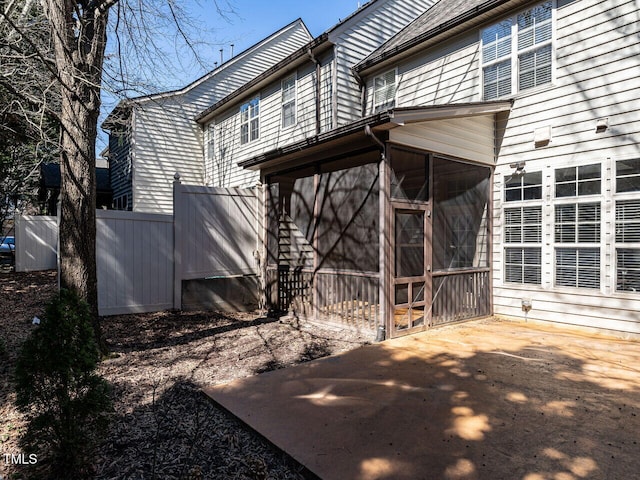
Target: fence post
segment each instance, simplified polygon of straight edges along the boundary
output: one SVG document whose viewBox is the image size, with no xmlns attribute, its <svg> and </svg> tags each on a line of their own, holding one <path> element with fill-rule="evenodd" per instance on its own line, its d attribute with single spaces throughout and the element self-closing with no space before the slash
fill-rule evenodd
<svg viewBox="0 0 640 480">
<path fill-rule="evenodd" d="M 180 311 L 182 307 L 181 297 L 182 291 L 182 234 L 181 236 L 182 222 L 181 214 L 183 197 L 182 196 L 180 175 L 177 171 L 174 176 L 173 189 L 173 244 L 174 248 L 173 257 L 173 273 L 174 279 L 173 308 Z"/>
</svg>

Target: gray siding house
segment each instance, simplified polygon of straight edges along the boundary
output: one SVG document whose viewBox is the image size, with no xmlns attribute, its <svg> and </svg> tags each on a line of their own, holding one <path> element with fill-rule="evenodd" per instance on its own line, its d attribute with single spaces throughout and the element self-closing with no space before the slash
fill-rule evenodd
<svg viewBox="0 0 640 480">
<path fill-rule="evenodd" d="M 373 114 L 379 106 L 377 85 L 385 78 L 387 109 L 423 106 L 454 106 L 470 102 L 512 101 L 512 108 L 495 116 L 485 135 L 493 130 L 493 156 L 490 265 L 493 313 L 611 331 L 620 334 L 640 335 L 640 235 L 640 123 L 638 117 L 640 105 L 639 6 L 637 2 L 604 2 L 593 0 L 530 2 L 501 1 L 479 2 L 443 0 L 353 69 L 367 81 L 366 111 Z M 433 153 L 444 153 L 472 165 L 479 162 L 473 153 L 482 142 L 473 124 L 483 121 L 474 115 L 411 125 L 390 131 L 389 142 Z"/>
<path fill-rule="evenodd" d="M 296 20 L 245 51 L 230 59 L 203 77 L 179 90 L 122 101 L 106 119 L 102 127 L 109 132 L 109 158 L 111 170 L 114 208 L 152 213 L 172 213 L 172 184 L 175 172 L 179 172 L 185 182 L 198 185 L 211 183 L 203 164 L 203 141 L 202 130 L 193 120 L 198 113 L 269 69 L 274 64 L 309 42 L 311 35 L 301 20 Z"/>
<path fill-rule="evenodd" d="M 320 36 L 301 47 L 268 70 L 218 102 L 214 103 L 196 118 L 204 128 L 207 144 L 205 161 L 207 176 L 215 186 L 234 187 L 252 186 L 260 179 L 257 173 L 239 168 L 238 163 L 266 152 L 289 145 L 354 121 L 362 117 L 360 100 L 363 87 L 351 70 L 352 66 L 363 59 L 431 6 L 436 0 L 372 0 Z"/>
<path fill-rule="evenodd" d="M 301 316 L 353 326 L 383 329 L 387 337 L 414 332 L 439 324 L 495 314 L 609 331 L 621 335 L 640 335 L 640 179 L 639 66 L 639 7 L 636 1 L 604 2 L 596 0 L 440 0 L 436 4 L 377 0 L 366 5 L 341 24 L 296 51 L 280 63 L 197 116 L 208 135 L 207 172 L 215 186 L 248 186 L 263 182 L 266 213 L 264 273 L 271 305 Z M 375 22 L 390 28 L 382 34 Z"/>
</svg>

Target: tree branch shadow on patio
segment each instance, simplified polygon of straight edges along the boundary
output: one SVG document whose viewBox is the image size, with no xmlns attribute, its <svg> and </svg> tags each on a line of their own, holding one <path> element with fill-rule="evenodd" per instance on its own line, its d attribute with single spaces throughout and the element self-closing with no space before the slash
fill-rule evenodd
<svg viewBox="0 0 640 480">
<path fill-rule="evenodd" d="M 550 478 L 632 478 L 640 468 L 637 433 L 640 428 L 640 377 L 632 362 L 639 356 L 627 357 L 612 345 L 610 361 L 590 350 L 587 341 L 562 347 L 562 338 L 547 347 L 533 342 L 517 342 L 502 349 L 469 347 L 473 341 L 426 344 L 419 355 L 383 344 L 206 390 L 214 400 L 233 413 L 322 478 L 377 479 L 445 479 L 516 478 L 535 480 Z"/>
</svg>

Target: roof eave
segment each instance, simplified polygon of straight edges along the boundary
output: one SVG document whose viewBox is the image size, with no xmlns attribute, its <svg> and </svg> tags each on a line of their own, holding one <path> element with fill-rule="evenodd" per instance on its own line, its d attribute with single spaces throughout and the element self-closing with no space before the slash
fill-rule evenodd
<svg viewBox="0 0 640 480">
<path fill-rule="evenodd" d="M 449 20 L 438 25 L 438 26 L 420 34 L 388 51 L 385 51 L 376 56 L 364 60 L 352 68 L 356 74 L 363 75 L 383 63 L 392 59 L 396 59 L 405 56 L 411 55 L 419 45 L 438 36 L 443 35 L 455 28 L 471 22 L 479 16 L 489 12 L 494 9 L 505 4 L 511 3 L 514 0 L 488 0 L 488 1 L 469 10 Z"/>
<path fill-rule="evenodd" d="M 241 168 L 256 170 L 278 163 L 286 161 L 288 157 L 313 147 L 324 145 L 341 138 L 364 130 L 365 126 L 376 127 L 381 130 L 396 128 L 406 124 L 451 118 L 493 114 L 512 110 L 513 99 L 506 100 L 438 105 L 424 107 L 402 107 L 379 113 L 338 128 L 277 149 L 272 150 L 238 163 Z"/>
<path fill-rule="evenodd" d="M 298 66 L 300 62 L 309 52 L 318 53 L 323 51 L 331 45 L 328 39 L 328 34 L 324 33 L 291 54 L 239 88 L 217 102 L 196 116 L 195 121 L 200 124 L 205 124 L 217 113 L 231 102 L 244 95 L 248 95 L 253 92 L 259 90 L 264 84 L 273 80 L 273 78 L 281 75 L 285 72 Z"/>
</svg>

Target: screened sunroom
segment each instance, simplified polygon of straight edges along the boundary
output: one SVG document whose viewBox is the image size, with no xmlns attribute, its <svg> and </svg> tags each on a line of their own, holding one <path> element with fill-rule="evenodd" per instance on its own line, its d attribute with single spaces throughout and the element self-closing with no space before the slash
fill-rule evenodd
<svg viewBox="0 0 640 480">
<path fill-rule="evenodd" d="M 491 315 L 491 186 L 494 157 L 494 113 L 505 104 L 474 104 L 473 116 L 457 109 L 427 108 L 385 112 L 320 136 L 304 145 L 296 145 L 244 162 L 245 167 L 259 167 L 265 184 L 267 262 L 264 266 L 267 302 L 273 309 L 309 319 L 363 329 L 384 330 L 387 338 L 423 330 L 432 326 Z M 460 139 L 453 147 L 444 143 L 443 128 L 450 137 Z M 470 131 L 480 139 L 487 138 L 480 142 L 468 138 Z M 436 113 L 449 119 L 432 118 Z"/>
</svg>

